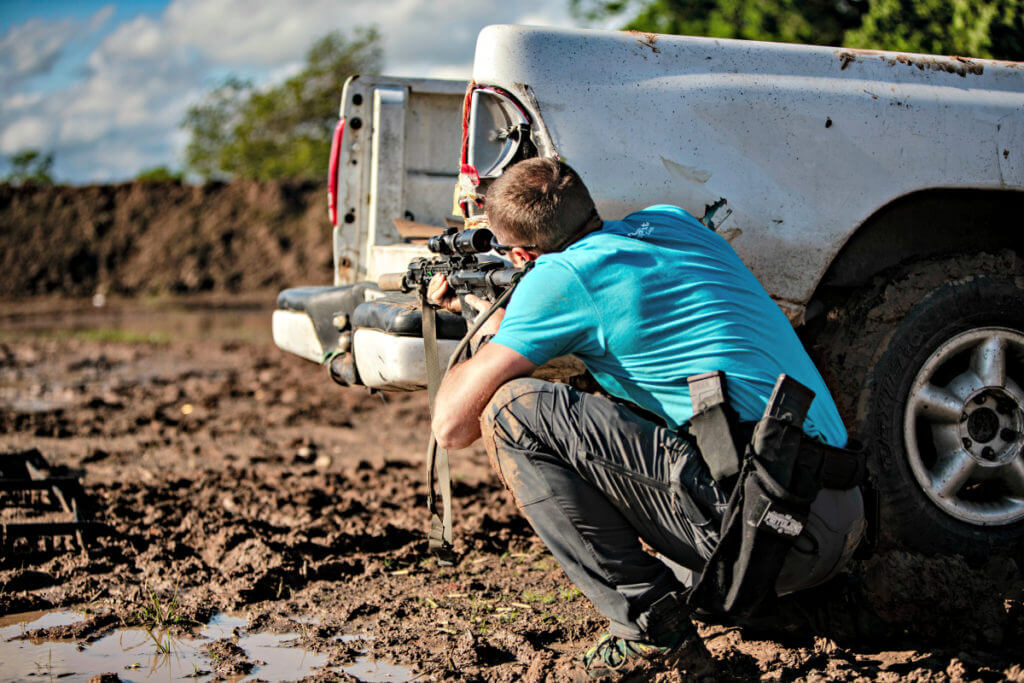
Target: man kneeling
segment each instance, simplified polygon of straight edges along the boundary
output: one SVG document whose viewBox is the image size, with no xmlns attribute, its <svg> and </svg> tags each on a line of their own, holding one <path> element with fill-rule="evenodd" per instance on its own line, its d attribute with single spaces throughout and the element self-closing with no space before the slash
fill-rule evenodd
<svg viewBox="0 0 1024 683">
<path fill-rule="evenodd" d="M 707 654 L 689 618 L 685 594 L 715 549 L 729 493 L 714 479 L 687 429 L 693 413 L 687 377 L 721 370 L 727 379 L 729 405 L 743 423 L 759 420 L 779 375 L 785 372 L 817 395 L 802 427 L 807 436 L 837 447 L 848 439 L 832 398 L 786 318 L 725 240 L 679 208 L 659 204 L 616 221 L 601 220 L 586 187 L 573 169 L 555 159 L 526 159 L 506 170 L 487 191 L 485 208 L 492 232 L 518 268 L 532 262 L 505 311 L 496 312 L 477 334 L 478 352 L 446 374 L 436 397 L 432 429 L 444 448 L 464 448 L 482 435 L 493 464 L 528 520 L 571 579 L 610 622 L 609 631 L 583 657 L 589 671 L 598 675 L 624 669 L 640 658 L 667 657 L 696 673 Z M 821 490 L 774 586 L 780 594 L 819 584 L 834 574 L 848 558 L 864 526 L 860 490 Z M 528 376 L 541 364 L 568 353 L 580 358 L 605 392 L 642 410 Z M 441 276 L 431 283 L 430 301 L 455 311 L 459 305 Z"/>
</svg>

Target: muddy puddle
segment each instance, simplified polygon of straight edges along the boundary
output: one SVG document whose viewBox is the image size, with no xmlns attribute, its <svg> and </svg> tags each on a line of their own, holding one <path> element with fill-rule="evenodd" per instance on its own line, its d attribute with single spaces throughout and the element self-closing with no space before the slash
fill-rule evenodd
<svg viewBox="0 0 1024 683">
<path fill-rule="evenodd" d="M 413 676 L 411 669 L 373 661 L 363 655 L 347 666 L 329 666 L 328 654 L 309 650 L 300 645 L 301 635 L 297 632 L 271 633 L 246 633 L 246 618 L 220 613 L 194 635 L 173 634 L 169 629 L 120 628 L 91 642 L 37 638 L 38 630 L 71 625 L 83 621 L 86 616 L 74 611 L 18 613 L 0 618 L 0 681 L 50 680 L 85 681 L 100 673 L 116 673 L 122 681 L 169 680 L 294 680 L 319 673 L 330 675 L 344 673 L 364 681 L 405 681 Z M 355 635 L 336 638 L 356 649 L 366 639 Z"/>
<path fill-rule="evenodd" d="M 135 343 L 164 343 L 180 341 L 230 341 L 269 344 L 272 340 L 270 321 L 274 305 L 274 294 L 268 294 L 238 299 L 203 297 L 143 300 L 99 297 L 90 299 L 19 302 L 0 302 L 0 340 L 30 335 L 35 336 Z"/>
</svg>

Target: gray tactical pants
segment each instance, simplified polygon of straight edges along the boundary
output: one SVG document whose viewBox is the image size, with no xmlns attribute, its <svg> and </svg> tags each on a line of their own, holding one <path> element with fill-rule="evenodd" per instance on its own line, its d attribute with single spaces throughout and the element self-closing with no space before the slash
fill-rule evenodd
<svg viewBox="0 0 1024 683">
<path fill-rule="evenodd" d="M 718 526 L 727 500 L 709 473 L 694 445 L 687 439 L 637 416 L 634 412 L 607 399 L 536 379 L 517 379 L 498 389 L 481 417 L 484 444 L 493 464 L 521 510 L 568 576 L 610 622 L 610 633 L 627 639 L 644 640 L 649 609 L 653 603 L 670 592 L 685 590 L 702 568 L 718 541 Z M 831 577 L 850 556 L 863 530 L 863 509 L 859 489 L 844 492 L 823 490 L 812 507 L 810 521 L 788 558 L 775 587 L 780 594 L 816 585 Z M 641 540 L 658 552 L 656 556 L 644 550 Z"/>
</svg>

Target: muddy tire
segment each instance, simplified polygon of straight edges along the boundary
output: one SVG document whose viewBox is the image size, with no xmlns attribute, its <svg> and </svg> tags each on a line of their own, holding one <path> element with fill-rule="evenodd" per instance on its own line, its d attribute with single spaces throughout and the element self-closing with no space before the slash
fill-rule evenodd
<svg viewBox="0 0 1024 683">
<path fill-rule="evenodd" d="M 925 293 L 889 331 L 875 340 L 877 350 L 859 401 L 860 437 L 869 449 L 871 470 L 880 499 L 882 533 L 915 550 L 981 557 L 995 552 L 1017 554 L 1024 539 L 1024 276 L 976 275 L 955 280 Z"/>
</svg>

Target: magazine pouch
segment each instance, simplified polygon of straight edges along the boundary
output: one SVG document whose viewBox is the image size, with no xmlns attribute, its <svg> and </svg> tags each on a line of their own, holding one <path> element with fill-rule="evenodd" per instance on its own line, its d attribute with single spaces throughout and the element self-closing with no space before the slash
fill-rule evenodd
<svg viewBox="0 0 1024 683">
<path fill-rule="evenodd" d="M 803 438 L 802 425 L 814 396 L 813 392 L 786 375 L 780 375 L 761 419 L 756 425 L 750 443 L 746 446 L 742 468 L 729 500 L 720 531 L 720 541 L 687 599 L 690 606 L 733 615 L 750 615 L 766 598 L 775 596 L 774 586 L 787 554 L 806 523 L 811 503 L 821 486 L 813 468 L 801 465 L 800 448 Z"/>
</svg>

